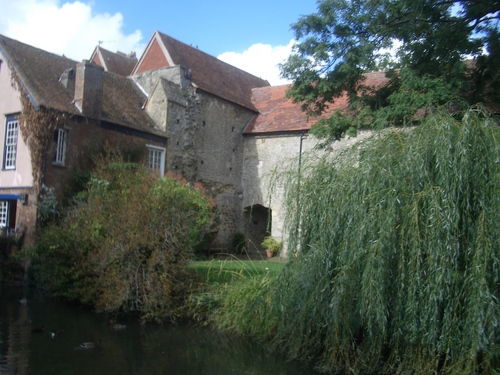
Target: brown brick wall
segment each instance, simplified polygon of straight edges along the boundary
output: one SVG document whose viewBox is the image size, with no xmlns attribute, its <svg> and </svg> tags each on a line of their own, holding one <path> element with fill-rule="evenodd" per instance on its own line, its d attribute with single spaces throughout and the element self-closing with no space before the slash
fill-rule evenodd
<svg viewBox="0 0 500 375">
<path fill-rule="evenodd" d="M 152 70 L 163 68 L 169 66 L 169 64 L 165 57 L 163 52 L 157 40 L 154 40 L 150 48 L 144 58 L 144 59 L 138 67 L 136 74 L 139 74 L 147 71 Z"/>
<path fill-rule="evenodd" d="M 100 128 L 96 123 L 75 123 L 68 124 L 67 128 L 67 146 L 64 166 L 58 165 L 54 163 L 55 151 L 55 141 L 52 145 L 47 154 L 46 161 L 46 166 L 43 183 L 47 186 L 53 188 L 58 197 L 69 193 L 75 173 L 89 168 L 91 164 L 92 158 L 96 157 L 105 148 L 111 149 L 116 148 L 138 157 L 146 157 L 146 144 L 155 144 L 162 147 L 166 147 L 166 143 L 160 143 Z"/>
</svg>

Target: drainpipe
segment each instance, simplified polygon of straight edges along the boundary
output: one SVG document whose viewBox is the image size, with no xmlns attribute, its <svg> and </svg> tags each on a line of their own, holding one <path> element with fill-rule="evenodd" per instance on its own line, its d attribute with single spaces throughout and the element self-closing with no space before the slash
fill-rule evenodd
<svg viewBox="0 0 500 375">
<path fill-rule="evenodd" d="M 297 189 L 298 189 L 297 194 L 297 201 L 296 206 L 298 218 L 297 219 L 296 233 L 300 232 L 299 231 L 300 217 L 300 213 L 299 209 L 300 205 L 300 193 L 301 185 L 300 187 L 301 181 L 301 161 L 302 157 L 303 141 L 307 136 L 307 130 L 306 130 L 301 134 L 300 141 L 299 153 L 298 168 Z M 297 245 L 299 244 L 298 242 Z"/>
<path fill-rule="evenodd" d="M 307 130 L 303 132 L 300 138 L 299 158 L 298 165 L 298 174 L 299 172 L 298 178 L 298 182 L 300 183 L 301 165 L 302 151 L 303 145 L 303 141 L 307 136 Z"/>
</svg>

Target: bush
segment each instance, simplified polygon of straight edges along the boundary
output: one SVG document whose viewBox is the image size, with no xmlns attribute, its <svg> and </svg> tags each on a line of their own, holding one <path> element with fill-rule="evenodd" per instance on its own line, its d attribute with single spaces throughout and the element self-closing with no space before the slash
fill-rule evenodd
<svg viewBox="0 0 500 375">
<path fill-rule="evenodd" d="M 245 250 L 246 244 L 246 238 L 244 234 L 239 232 L 238 232 L 233 235 L 232 242 L 232 249 L 234 254 L 243 254 Z"/>
<path fill-rule="evenodd" d="M 189 287 L 189 275 L 186 271 L 186 266 L 193 256 L 193 250 L 213 229 L 215 210 L 213 202 L 200 189 L 190 186 L 178 178 L 153 176 L 147 168 L 137 164 L 101 161 L 93 174 L 87 190 L 77 204 L 69 210 L 59 226 L 54 225 L 44 232 L 40 242 L 33 252 L 36 277 L 55 295 L 89 304 L 102 312 L 131 312 L 141 314 L 144 319 L 175 319 Z"/>
<path fill-rule="evenodd" d="M 277 253 L 281 249 L 282 245 L 282 242 L 276 240 L 274 237 L 270 236 L 266 236 L 261 244 L 262 247 L 267 250 L 273 253 Z"/>
</svg>

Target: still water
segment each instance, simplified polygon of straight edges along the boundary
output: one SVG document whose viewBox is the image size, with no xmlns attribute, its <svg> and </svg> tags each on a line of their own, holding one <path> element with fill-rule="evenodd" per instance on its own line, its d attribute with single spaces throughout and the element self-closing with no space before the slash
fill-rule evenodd
<svg viewBox="0 0 500 375">
<path fill-rule="evenodd" d="M 35 291 L 21 288 L 0 288 L 0 374 L 55 374 L 59 375 L 70 374 L 116 374 L 125 375 L 158 374 L 237 375 L 241 374 L 256 375 L 305 375 L 318 373 L 300 363 L 290 362 L 279 356 L 269 353 L 260 345 L 251 341 L 214 332 L 208 329 L 192 325 L 161 325 L 153 324 L 142 326 L 132 319 L 112 322 L 109 317 L 93 313 L 87 310 L 44 297 Z M 93 342 L 97 347 L 84 350 L 79 344 Z M 125 325 L 125 329 L 113 329 L 114 322 Z M 55 338 L 51 338 L 51 330 L 57 333 Z"/>
</svg>

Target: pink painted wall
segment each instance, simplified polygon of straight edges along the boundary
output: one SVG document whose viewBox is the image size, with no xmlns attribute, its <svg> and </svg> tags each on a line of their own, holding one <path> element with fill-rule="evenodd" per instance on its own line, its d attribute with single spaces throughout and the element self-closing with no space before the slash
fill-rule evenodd
<svg viewBox="0 0 500 375">
<path fill-rule="evenodd" d="M 4 144 L 6 120 L 7 115 L 19 113 L 21 110 L 21 105 L 18 92 L 12 87 L 11 78 L 11 73 L 4 58 L 0 54 L 0 59 L 3 60 L 0 66 L 0 158 L 0 188 L 32 187 L 33 181 L 32 175 L 31 160 L 28 148 L 23 139 L 20 130 L 18 136 L 17 153 L 16 166 L 15 170 L 3 170 Z"/>
</svg>

